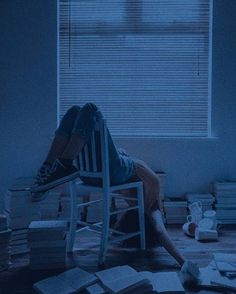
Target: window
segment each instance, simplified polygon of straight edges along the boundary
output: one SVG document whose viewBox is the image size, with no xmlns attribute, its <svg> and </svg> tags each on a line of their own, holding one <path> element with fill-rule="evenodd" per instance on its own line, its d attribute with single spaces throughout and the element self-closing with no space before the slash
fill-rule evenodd
<svg viewBox="0 0 236 294">
<path fill-rule="evenodd" d="M 82 105 L 88 102 L 94 102 L 99 106 L 107 120 L 112 134 L 123 137 L 151 137 L 155 136 L 180 137 L 188 136 L 193 137 L 209 137 L 211 128 L 211 30 L 212 0 L 63 0 L 59 0 L 59 28 L 58 41 L 59 81 L 58 119 L 62 116 L 69 107 L 74 104 Z"/>
</svg>

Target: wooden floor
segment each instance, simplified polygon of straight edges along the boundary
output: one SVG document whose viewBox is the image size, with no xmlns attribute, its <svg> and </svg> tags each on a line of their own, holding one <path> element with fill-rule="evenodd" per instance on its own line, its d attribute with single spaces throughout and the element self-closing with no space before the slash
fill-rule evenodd
<svg viewBox="0 0 236 294">
<path fill-rule="evenodd" d="M 227 252 L 236 253 L 236 226 L 227 226 L 222 228 L 220 234 L 218 242 L 202 243 L 198 242 L 191 238 L 189 238 L 182 233 L 180 226 L 170 226 L 168 230 L 173 241 L 186 258 L 191 260 L 201 266 L 206 266 L 212 259 L 213 252 Z M 106 267 L 128 264 L 137 270 L 164 271 L 179 271 L 179 268 L 173 258 L 161 247 L 149 250 L 143 253 L 134 249 L 118 247 L 113 247 L 108 250 Z M 60 273 L 63 270 L 45 271 L 30 271 L 28 267 L 29 259 L 28 254 L 15 256 L 12 260 L 12 265 L 10 270 L 0 273 L 0 294 L 24 294 L 35 293 L 31 286 L 36 282 L 44 278 Z M 67 257 L 67 269 L 78 266 L 90 272 L 94 272 L 98 270 L 97 266 L 97 262 L 99 239 L 99 234 L 87 230 L 79 233 L 76 239 L 75 252 Z M 197 289 L 186 289 L 186 293 L 216 293 L 208 291 L 197 291 Z"/>
</svg>

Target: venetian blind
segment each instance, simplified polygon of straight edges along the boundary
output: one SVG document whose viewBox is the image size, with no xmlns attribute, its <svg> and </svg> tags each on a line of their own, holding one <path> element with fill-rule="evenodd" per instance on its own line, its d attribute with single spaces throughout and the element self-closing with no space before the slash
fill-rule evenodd
<svg viewBox="0 0 236 294">
<path fill-rule="evenodd" d="M 125 136 L 193 136 L 208 137 L 210 128 L 210 83 L 211 15 L 211 5 L 210 0 L 59 0 L 58 8 L 59 16 L 58 53 L 59 87 L 58 114 L 60 119 L 68 108 L 75 104 L 82 105 L 88 102 L 93 102 L 98 105 L 107 120 L 112 135 Z"/>
</svg>

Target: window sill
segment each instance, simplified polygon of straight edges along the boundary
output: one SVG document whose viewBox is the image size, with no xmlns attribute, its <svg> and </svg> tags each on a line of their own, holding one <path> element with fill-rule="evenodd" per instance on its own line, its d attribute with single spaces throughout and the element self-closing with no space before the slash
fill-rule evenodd
<svg viewBox="0 0 236 294">
<path fill-rule="evenodd" d="M 183 137 L 165 136 L 137 136 L 133 135 L 127 136 L 117 135 L 113 135 L 111 136 L 115 139 L 122 140 L 133 140 L 131 139 L 149 140 L 174 141 L 193 141 L 191 140 L 200 141 L 214 141 L 219 139 L 219 138 L 214 136 L 208 137 L 194 137 L 189 136 Z"/>
</svg>

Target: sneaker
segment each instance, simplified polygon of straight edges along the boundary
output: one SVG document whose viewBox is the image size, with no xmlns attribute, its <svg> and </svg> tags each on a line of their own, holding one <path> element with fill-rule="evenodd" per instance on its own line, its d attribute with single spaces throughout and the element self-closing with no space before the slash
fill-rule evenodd
<svg viewBox="0 0 236 294">
<path fill-rule="evenodd" d="M 46 191 L 66 182 L 74 179 L 79 176 L 79 171 L 72 165 L 68 167 L 65 166 L 57 159 L 51 166 L 44 175 L 39 178 L 35 186 L 31 187 L 31 192 L 33 193 L 42 192 L 46 192 Z"/>
<path fill-rule="evenodd" d="M 45 180 L 46 180 L 49 175 L 50 175 L 50 171 L 52 167 L 52 164 L 48 162 L 45 161 L 42 165 L 38 171 L 35 182 L 35 184 L 39 184 Z"/>
</svg>

